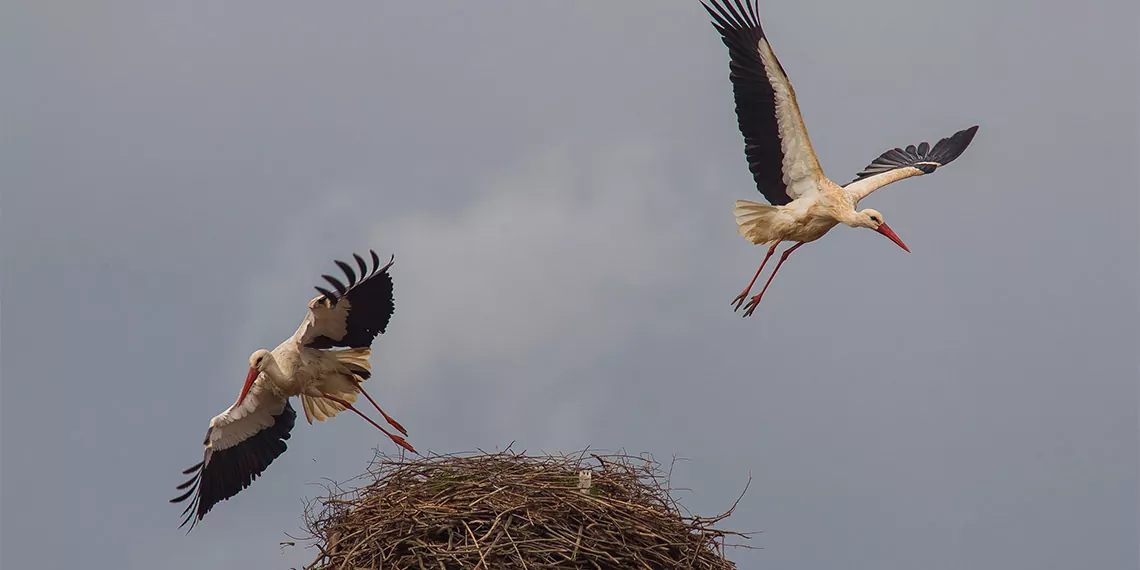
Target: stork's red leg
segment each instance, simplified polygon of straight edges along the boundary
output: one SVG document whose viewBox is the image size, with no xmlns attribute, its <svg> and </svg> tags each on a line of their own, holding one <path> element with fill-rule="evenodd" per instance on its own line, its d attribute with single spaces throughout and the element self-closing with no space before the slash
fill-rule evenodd
<svg viewBox="0 0 1140 570">
<path fill-rule="evenodd" d="M 791 247 L 782 254 L 776 266 L 760 293 L 752 297 L 743 316 L 748 317 L 753 313 L 768 287 L 781 266 L 791 253 L 806 243 L 800 242 Z"/>
<path fill-rule="evenodd" d="M 359 383 L 358 387 L 360 391 L 368 400 L 382 415 L 387 422 L 399 431 L 406 436 L 408 431 L 397 421 L 384 412 L 365 390 L 363 388 Z"/>
<path fill-rule="evenodd" d="M 389 432 L 374 421 L 358 410 L 351 404 L 344 400 L 328 394 L 322 394 L 322 397 L 331 400 L 352 411 L 363 418 L 385 434 L 395 443 L 405 449 L 418 454 L 414 448 L 403 438 Z"/>
<path fill-rule="evenodd" d="M 734 312 L 740 309 L 744 301 L 751 289 L 754 285 L 763 268 L 769 259 L 774 253 L 780 242 L 775 242 L 769 249 L 765 257 L 753 278 L 743 292 L 741 293 L 729 304 L 735 304 Z"/>
</svg>

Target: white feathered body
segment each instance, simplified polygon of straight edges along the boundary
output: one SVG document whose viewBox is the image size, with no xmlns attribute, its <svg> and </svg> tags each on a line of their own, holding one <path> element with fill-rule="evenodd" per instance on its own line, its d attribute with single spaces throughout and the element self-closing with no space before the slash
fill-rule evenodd
<svg viewBox="0 0 1140 570">
<path fill-rule="evenodd" d="M 357 348 L 329 350 L 307 348 L 303 345 L 304 333 L 310 320 L 308 316 L 296 334 L 270 351 L 271 360 L 259 374 L 244 401 L 239 405 L 235 404 L 211 420 L 210 428 L 228 427 L 225 431 L 211 428 L 210 433 L 214 449 L 223 449 L 240 442 L 260 430 L 273 424 L 273 417 L 281 413 L 287 400 L 299 395 L 307 422 L 324 421 L 335 416 L 346 408 L 331 400 L 320 396 L 323 392 L 352 404 L 356 401 L 360 383 L 364 382 L 370 374 L 370 348 Z"/>
<path fill-rule="evenodd" d="M 770 245 L 783 241 L 802 242 L 811 242 L 821 238 L 837 225 L 855 213 L 855 202 L 850 194 L 827 178 L 822 178 L 819 188 L 808 192 L 785 205 L 776 206 L 745 200 L 736 200 L 734 212 L 740 235 L 755 245 Z"/>
</svg>

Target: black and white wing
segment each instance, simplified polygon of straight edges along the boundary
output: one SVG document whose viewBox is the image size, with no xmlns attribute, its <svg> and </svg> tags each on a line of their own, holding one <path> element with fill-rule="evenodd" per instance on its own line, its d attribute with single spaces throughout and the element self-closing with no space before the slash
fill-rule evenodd
<svg viewBox="0 0 1140 570">
<path fill-rule="evenodd" d="M 772 205 L 784 205 L 798 198 L 818 191 L 823 175 L 800 112 L 794 90 L 767 39 L 761 26 L 753 0 L 748 0 L 747 8 L 738 0 L 733 5 L 727 0 L 710 0 L 714 8 L 704 5 L 730 54 L 730 80 L 733 87 L 739 128 L 745 139 L 745 154 L 758 189 Z"/>
<path fill-rule="evenodd" d="M 898 148 L 886 151 L 864 168 L 845 189 L 858 200 L 865 197 L 875 190 L 893 182 L 907 178 L 931 173 L 938 168 L 950 163 L 961 155 L 972 141 L 979 127 L 975 125 L 942 139 L 932 147 L 928 142 L 908 146 L 904 149 Z"/>
<path fill-rule="evenodd" d="M 322 295 L 310 302 L 310 310 L 296 335 L 306 348 L 325 349 L 336 347 L 355 348 L 369 348 L 377 335 L 384 333 L 394 311 L 393 284 L 389 271 L 392 260 L 381 268 L 379 255 L 370 250 L 372 268 L 369 272 L 365 259 L 357 254 L 353 256 L 360 274 L 358 279 L 353 267 L 344 261 L 334 260 L 347 277 L 347 285 L 336 278 L 328 275 L 322 276 L 334 289 L 315 287 Z"/>
<path fill-rule="evenodd" d="M 188 532 L 219 502 L 230 498 L 246 488 L 278 457 L 287 450 L 286 443 L 295 424 L 296 414 L 287 399 L 277 396 L 258 378 L 240 406 L 234 406 L 212 419 L 204 441 L 205 451 L 203 460 L 182 473 L 193 477 L 176 488 L 185 493 L 169 501 L 174 504 L 191 499 L 183 512 L 184 520 L 180 526 L 190 525 Z"/>
</svg>

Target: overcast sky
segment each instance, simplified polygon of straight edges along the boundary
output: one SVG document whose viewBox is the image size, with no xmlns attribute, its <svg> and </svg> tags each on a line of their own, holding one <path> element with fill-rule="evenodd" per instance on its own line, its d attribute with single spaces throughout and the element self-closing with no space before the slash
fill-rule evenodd
<svg viewBox="0 0 1140 570">
<path fill-rule="evenodd" d="M 376 340 L 371 394 L 407 427 L 420 450 L 444 453 L 484 448 L 572 451 L 585 447 L 691 458 L 677 469 L 684 504 L 703 515 L 727 509 L 752 473 L 752 487 L 726 527 L 762 533 L 734 557 L 741 568 L 1125 569 L 1138 567 L 1138 262 L 1137 4 L 1118 0 L 914 2 L 910 0 L 762 2 L 762 20 L 791 79 L 826 174 L 843 183 L 882 151 L 982 125 L 970 149 L 946 169 L 881 190 L 862 204 L 879 210 L 915 253 L 909 255 L 879 235 L 842 226 L 790 257 L 753 319 L 741 319 L 729 306 L 765 253 L 736 235 L 733 200 L 760 200 L 747 169 L 728 82 L 727 52 L 697 1 L 204 2 L 8 2 L 0 9 L 2 252 L 2 567 L 285 568 L 310 562 L 315 552 L 277 545 L 299 529 L 302 502 L 323 478 L 343 480 L 360 473 L 384 438 L 358 417 L 296 427 L 289 448 L 249 490 L 218 506 L 190 536 L 177 529 L 181 507 L 167 503 L 185 468 L 200 460 L 206 423 L 236 397 L 252 350 L 272 347 L 294 331 L 320 277 L 356 251 L 395 255 L 396 312 L 387 334 Z"/>
</svg>

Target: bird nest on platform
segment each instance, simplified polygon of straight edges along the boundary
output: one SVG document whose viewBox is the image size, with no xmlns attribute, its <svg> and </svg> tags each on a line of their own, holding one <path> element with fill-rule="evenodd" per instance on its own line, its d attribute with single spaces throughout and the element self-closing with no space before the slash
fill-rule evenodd
<svg viewBox="0 0 1140 570">
<path fill-rule="evenodd" d="M 707 519 L 691 515 L 673 498 L 668 475 L 651 458 L 622 455 L 532 456 L 511 452 L 394 460 L 379 454 L 364 478 L 372 481 L 355 490 L 330 489 L 329 496 L 307 502 L 305 516 L 310 538 L 322 552 L 306 570 L 347 569 L 605 569 L 732 569 L 736 566 L 725 557 L 725 548 L 742 545 L 725 541 L 750 535 L 716 528 L 737 507 Z"/>
</svg>

